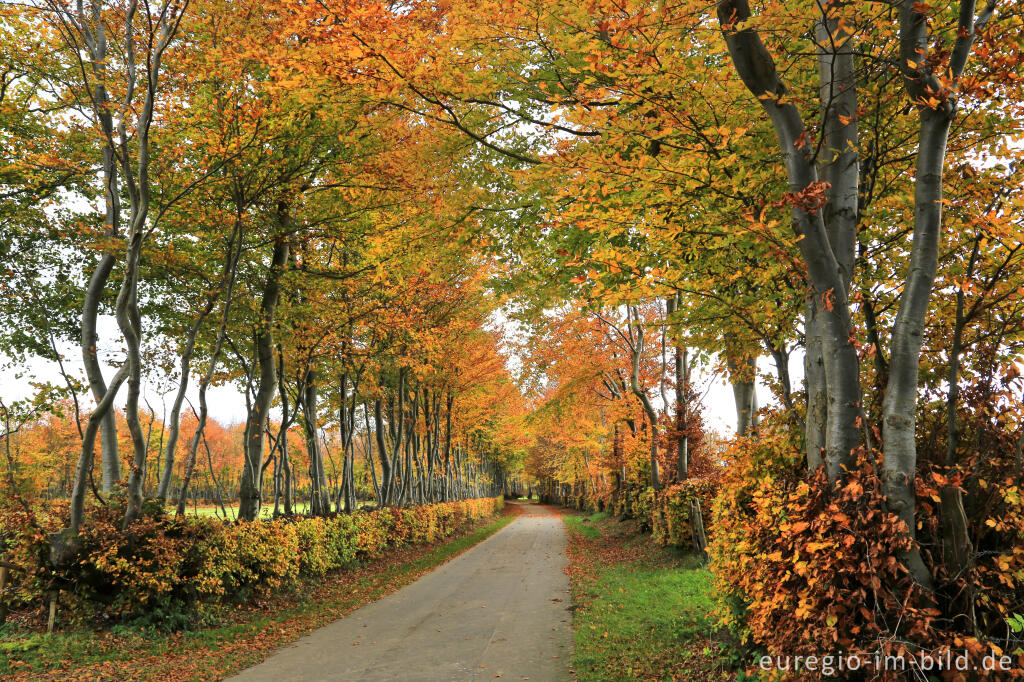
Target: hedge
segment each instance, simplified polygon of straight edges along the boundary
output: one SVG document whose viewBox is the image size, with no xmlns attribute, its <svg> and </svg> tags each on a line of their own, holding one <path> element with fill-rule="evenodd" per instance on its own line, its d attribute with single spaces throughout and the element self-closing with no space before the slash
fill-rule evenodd
<svg viewBox="0 0 1024 682">
<path fill-rule="evenodd" d="M 89 523 L 81 529 L 81 558 L 68 567 L 54 569 L 48 565 L 46 534 L 57 530 L 64 516 L 59 509 L 30 521 L 22 509 L 0 509 L 0 553 L 24 570 L 14 572 L 14 583 L 2 597 L 9 607 L 43 604 L 51 590 L 58 589 L 62 606 L 77 618 L 150 624 L 166 629 L 186 627 L 213 606 L 267 596 L 274 591 L 295 589 L 303 579 L 321 579 L 330 571 L 347 568 L 398 547 L 425 544 L 448 537 L 467 524 L 500 511 L 505 506 L 502 496 L 424 505 L 406 509 L 388 508 L 326 518 L 299 518 L 229 524 L 213 518 L 172 517 L 159 508 L 121 531 L 119 509 L 93 508 Z"/>
</svg>

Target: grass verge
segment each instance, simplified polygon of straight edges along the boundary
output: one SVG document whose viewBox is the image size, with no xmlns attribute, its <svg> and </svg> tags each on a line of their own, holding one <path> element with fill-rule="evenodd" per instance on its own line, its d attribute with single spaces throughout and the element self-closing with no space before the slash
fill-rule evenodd
<svg viewBox="0 0 1024 682">
<path fill-rule="evenodd" d="M 580 682 L 622 680 L 724 680 L 737 678 L 725 654 L 726 649 L 714 636 L 711 574 L 696 558 L 674 549 L 658 547 L 649 536 L 636 533 L 632 523 L 622 523 L 603 513 L 589 515 L 567 514 L 563 517 L 569 532 L 569 569 L 574 609 L 574 668 Z"/>
<path fill-rule="evenodd" d="M 462 534 L 433 545 L 399 549 L 385 557 L 352 570 L 338 572 L 324 580 L 260 604 L 240 606 L 222 619 L 218 625 L 192 631 L 170 633 L 124 628 L 106 630 L 76 629 L 48 636 L 16 632 L 12 623 L 0 628 L 0 678 L 20 680 L 217 680 L 261 661 L 271 651 L 370 602 L 395 591 L 500 530 L 515 518 L 515 505 L 509 505 L 503 515 L 465 530 Z"/>
</svg>

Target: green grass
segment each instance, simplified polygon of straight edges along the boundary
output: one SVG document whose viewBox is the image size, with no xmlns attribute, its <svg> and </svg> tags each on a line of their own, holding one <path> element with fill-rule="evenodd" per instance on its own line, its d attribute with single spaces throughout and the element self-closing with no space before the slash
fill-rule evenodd
<svg viewBox="0 0 1024 682">
<path fill-rule="evenodd" d="M 594 538 L 601 537 L 602 533 L 600 529 L 594 525 L 595 522 L 607 519 L 609 513 L 603 512 L 599 512 L 589 516 L 575 515 L 568 515 L 563 517 L 564 521 L 571 531 L 579 533 L 588 538 Z"/>
<path fill-rule="evenodd" d="M 223 517 L 220 507 L 216 505 L 204 505 L 200 506 L 186 506 L 186 515 L 204 517 L 212 517 L 216 516 Z M 296 502 L 293 506 L 294 512 L 298 514 L 304 514 L 308 512 L 310 502 L 306 502 Z M 237 518 L 238 508 L 238 504 L 224 505 L 229 519 L 233 520 Z M 273 511 L 273 505 L 262 505 L 260 513 L 260 518 L 271 518 Z M 173 504 L 167 506 L 168 513 L 174 514 L 176 508 Z"/>
<path fill-rule="evenodd" d="M 660 680 L 735 679 L 721 655 L 721 647 L 715 640 L 711 572 L 694 557 L 670 548 L 657 547 L 649 536 L 633 534 L 631 525 L 622 524 L 602 513 L 589 516 L 569 515 L 563 517 L 570 533 L 570 569 L 574 605 L 575 652 L 572 662 L 580 682 L 620 680 Z"/>
<path fill-rule="evenodd" d="M 215 505 L 203 505 L 199 506 L 190 506 L 186 507 L 186 515 L 204 517 L 223 517 L 220 506 Z M 309 501 L 297 502 L 293 504 L 293 511 L 297 514 L 307 514 L 310 506 Z M 260 513 L 260 517 L 264 519 L 268 519 L 272 517 L 273 511 L 273 505 L 262 505 Z M 238 508 L 237 504 L 225 505 L 229 520 L 234 520 L 237 518 Z M 168 505 L 167 508 L 168 513 L 174 515 L 176 508 L 174 505 Z M 359 502 L 360 508 L 373 503 L 367 502 Z"/>
<path fill-rule="evenodd" d="M 192 631 L 169 633 L 125 627 L 102 630 L 80 628 L 47 636 L 18 630 L 13 623 L 0 627 L 0 678 L 19 675 L 25 680 L 78 678 L 99 679 L 215 680 L 258 662 L 267 652 L 401 587 L 503 528 L 515 518 L 509 513 L 428 550 L 411 548 L 398 560 L 381 559 L 351 572 L 343 571 L 278 599 L 272 605 L 244 610 L 220 624 Z"/>
</svg>

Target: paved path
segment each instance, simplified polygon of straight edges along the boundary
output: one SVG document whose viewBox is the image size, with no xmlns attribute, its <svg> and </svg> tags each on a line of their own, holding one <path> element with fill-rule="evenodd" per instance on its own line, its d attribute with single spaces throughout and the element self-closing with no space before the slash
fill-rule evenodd
<svg viewBox="0 0 1024 682">
<path fill-rule="evenodd" d="M 523 505 L 523 513 L 504 529 L 406 587 L 300 639 L 232 679 L 249 682 L 297 680 L 394 681 L 432 681 L 501 679 L 552 682 L 572 679 L 568 669 L 573 647 L 568 579 L 563 569 L 567 563 L 564 522 L 541 506 Z"/>
</svg>

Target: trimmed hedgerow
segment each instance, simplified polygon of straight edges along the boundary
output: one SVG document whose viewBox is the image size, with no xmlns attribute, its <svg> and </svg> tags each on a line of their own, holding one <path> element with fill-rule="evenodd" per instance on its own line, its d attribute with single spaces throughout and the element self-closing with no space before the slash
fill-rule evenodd
<svg viewBox="0 0 1024 682">
<path fill-rule="evenodd" d="M 326 574 L 378 556 L 391 548 L 432 542 L 451 535 L 467 523 L 493 514 L 503 508 L 504 499 L 497 497 L 424 505 L 407 509 L 388 508 L 326 518 L 298 518 L 228 524 L 212 518 L 172 517 L 155 507 L 125 530 L 120 528 L 121 510 L 112 507 L 93 509 L 89 523 L 81 530 L 79 560 L 57 570 L 47 564 L 46 534 L 59 529 L 60 513 L 29 520 L 21 509 L 0 510 L 0 552 L 25 569 L 15 573 L 16 583 L 5 598 L 10 605 L 43 604 L 48 592 L 59 589 L 62 606 L 79 618 L 147 624 L 167 629 L 186 627 L 211 606 L 263 597 L 275 591 L 295 588 L 304 579 L 319 579 Z"/>
</svg>

